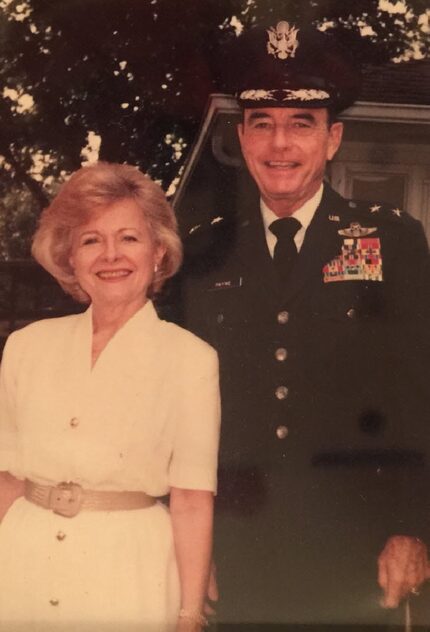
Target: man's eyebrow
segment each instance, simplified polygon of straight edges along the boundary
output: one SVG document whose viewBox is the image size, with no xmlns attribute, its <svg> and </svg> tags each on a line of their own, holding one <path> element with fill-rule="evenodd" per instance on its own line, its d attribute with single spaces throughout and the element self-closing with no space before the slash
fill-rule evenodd
<svg viewBox="0 0 430 632">
<path fill-rule="evenodd" d="M 301 113 L 296 113 L 292 115 L 292 118 L 295 119 L 302 120 L 306 120 L 312 122 L 316 122 L 315 116 L 310 112 L 299 112 Z"/>
<path fill-rule="evenodd" d="M 314 114 L 312 112 L 308 112 L 300 112 L 292 114 L 291 118 L 295 120 L 304 120 L 315 123 L 316 121 Z M 248 118 L 248 122 L 251 122 L 257 120 L 270 118 L 270 114 L 266 112 L 257 111 L 253 111 Z"/>
<path fill-rule="evenodd" d="M 250 114 L 248 118 L 248 121 L 251 121 L 266 118 L 270 118 L 270 116 L 268 113 L 256 111 Z"/>
</svg>

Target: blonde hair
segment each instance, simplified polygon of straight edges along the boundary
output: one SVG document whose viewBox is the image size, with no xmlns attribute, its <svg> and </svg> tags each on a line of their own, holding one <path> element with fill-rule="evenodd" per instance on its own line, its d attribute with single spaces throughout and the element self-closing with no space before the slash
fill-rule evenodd
<svg viewBox="0 0 430 632">
<path fill-rule="evenodd" d="M 129 165 L 103 162 L 99 162 L 92 165 L 83 167 L 76 171 L 62 187 L 50 205 L 42 212 L 37 229 L 33 238 L 32 253 L 34 257 L 59 283 L 64 290 L 80 302 L 89 302 L 90 298 L 79 285 L 69 261 L 71 253 L 73 229 L 88 222 L 94 214 L 103 210 L 103 208 L 123 199 L 129 199 L 134 201 L 147 221 L 154 244 L 163 248 L 165 252 L 148 290 L 148 296 L 152 296 L 160 290 L 165 280 L 174 275 L 179 268 L 182 260 L 182 246 L 178 233 L 175 215 L 160 186 L 136 168 Z"/>
</svg>

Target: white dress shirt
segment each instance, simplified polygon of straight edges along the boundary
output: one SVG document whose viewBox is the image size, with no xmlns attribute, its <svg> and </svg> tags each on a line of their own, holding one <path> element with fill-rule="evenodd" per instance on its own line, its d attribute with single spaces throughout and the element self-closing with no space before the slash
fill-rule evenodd
<svg viewBox="0 0 430 632">
<path fill-rule="evenodd" d="M 322 183 L 316 194 L 301 207 L 290 216 L 297 219 L 302 225 L 296 234 L 294 240 L 299 253 L 305 238 L 306 231 L 313 218 L 317 208 L 321 202 L 323 191 Z M 269 251 L 272 258 L 277 239 L 275 235 L 269 230 L 270 224 L 279 218 L 265 203 L 261 198 L 260 204 L 266 239 Z"/>
</svg>

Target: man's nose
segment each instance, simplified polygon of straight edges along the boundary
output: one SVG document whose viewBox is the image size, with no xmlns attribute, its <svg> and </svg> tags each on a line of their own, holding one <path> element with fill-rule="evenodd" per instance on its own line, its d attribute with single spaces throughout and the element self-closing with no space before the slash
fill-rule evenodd
<svg viewBox="0 0 430 632">
<path fill-rule="evenodd" d="M 279 125 L 275 127 L 272 140 L 274 148 L 279 149 L 283 149 L 289 146 L 293 143 L 293 135 L 292 131 L 288 125 Z"/>
</svg>

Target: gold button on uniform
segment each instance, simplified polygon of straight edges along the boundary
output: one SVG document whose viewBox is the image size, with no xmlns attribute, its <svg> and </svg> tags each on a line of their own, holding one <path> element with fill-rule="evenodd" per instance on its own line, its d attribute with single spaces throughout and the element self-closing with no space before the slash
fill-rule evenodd
<svg viewBox="0 0 430 632">
<path fill-rule="evenodd" d="M 70 423 L 69 421 L 71 427 L 74 428 L 78 426 L 79 424 L 80 423 L 78 418 L 74 417 L 72 419 L 71 417 Z"/>
<path fill-rule="evenodd" d="M 286 360 L 287 356 L 287 351 L 285 348 L 281 347 L 275 350 L 275 357 L 277 361 L 282 362 Z"/>
<path fill-rule="evenodd" d="M 354 319 L 356 316 L 356 310 L 354 308 L 350 308 L 347 312 L 347 316 L 351 319 Z"/>
<path fill-rule="evenodd" d="M 56 539 L 59 541 L 63 541 L 65 539 L 66 535 L 64 532 L 60 531 L 58 531 L 56 535 Z"/>
<path fill-rule="evenodd" d="M 287 437 L 288 433 L 288 429 L 286 426 L 282 425 L 281 425 L 276 428 L 276 434 L 279 439 L 284 439 Z"/>
<path fill-rule="evenodd" d="M 289 318 L 289 314 L 288 311 L 283 310 L 285 311 L 280 311 L 277 315 L 277 320 L 279 324 L 285 324 L 287 323 Z"/>
<path fill-rule="evenodd" d="M 278 386 L 275 391 L 275 394 L 278 400 L 285 400 L 288 394 L 288 388 L 285 386 Z"/>
<path fill-rule="evenodd" d="M 221 313 L 219 313 L 216 318 L 218 324 L 219 324 L 223 323 L 224 319 L 224 315 Z"/>
</svg>

